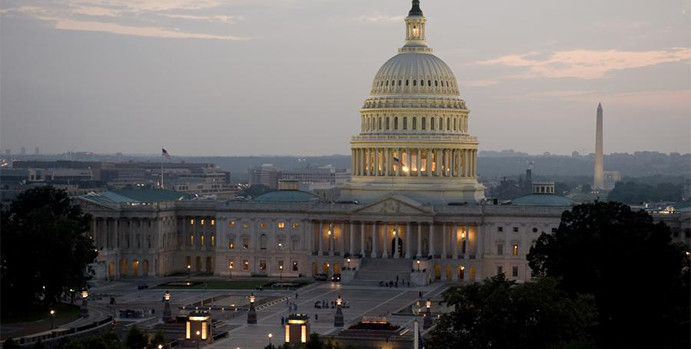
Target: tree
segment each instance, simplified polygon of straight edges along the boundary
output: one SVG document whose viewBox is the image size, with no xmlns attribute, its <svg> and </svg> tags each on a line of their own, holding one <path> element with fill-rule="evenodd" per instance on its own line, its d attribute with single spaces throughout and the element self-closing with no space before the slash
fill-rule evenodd
<svg viewBox="0 0 691 349">
<path fill-rule="evenodd" d="M 133 325 L 128 332 L 125 341 L 125 346 L 129 349 L 142 349 L 146 347 L 148 343 L 147 335 L 142 331 L 135 325 Z"/>
<path fill-rule="evenodd" d="M 451 288 L 443 293 L 443 302 L 453 307 L 453 311 L 442 315 L 425 346 L 433 348 L 562 348 L 577 345 L 588 347 L 590 330 L 595 326 L 596 313 L 592 297 L 583 296 L 572 299 L 556 288 L 556 281 L 549 279 L 540 279 L 536 282 L 517 284 L 513 281 L 507 280 L 503 273 L 479 283 L 474 283 L 458 288 Z"/>
<path fill-rule="evenodd" d="M 652 217 L 643 211 L 632 211 L 628 206 L 618 203 L 595 202 L 576 206 L 571 210 L 563 213 L 559 228 L 552 234 L 542 234 L 527 257 L 534 275 L 560 278 L 560 288 L 571 295 L 582 294 L 593 294 L 599 314 L 598 334 L 604 346 L 640 348 L 689 347 L 689 260 L 685 253 L 688 247 L 672 243 L 670 229 L 662 223 L 654 223 Z"/>
<path fill-rule="evenodd" d="M 26 309 L 27 305 L 40 301 L 44 306 L 57 301 L 70 289 L 78 289 L 84 286 L 86 281 L 85 266 L 96 258 L 93 242 L 84 233 L 89 230 L 90 217 L 82 212 L 79 206 L 73 204 L 65 191 L 46 186 L 25 191 L 19 194 L 7 210 L 2 210 L 2 233 L 0 237 L 2 266 L 0 271 L 2 278 L 2 311 L 6 314 L 18 309 Z"/>
</svg>

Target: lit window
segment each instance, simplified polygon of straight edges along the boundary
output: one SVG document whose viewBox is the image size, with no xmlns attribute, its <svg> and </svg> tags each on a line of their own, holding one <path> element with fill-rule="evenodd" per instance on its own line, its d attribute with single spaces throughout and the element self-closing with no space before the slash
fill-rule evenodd
<svg viewBox="0 0 691 349">
<path fill-rule="evenodd" d="M 243 222 L 242 226 L 245 230 L 246 229 L 249 227 L 249 224 L 246 222 Z"/>
<path fill-rule="evenodd" d="M 281 271 L 283 270 L 284 265 L 284 261 L 282 260 L 278 260 L 278 270 Z"/>
<path fill-rule="evenodd" d="M 503 244 L 499 243 L 501 244 L 497 244 L 497 255 L 503 255 Z"/>
<path fill-rule="evenodd" d="M 211 221 L 211 225 L 214 226 L 215 226 L 215 219 L 212 219 Z"/>
<path fill-rule="evenodd" d="M 205 220 L 203 219 L 201 219 L 200 222 L 201 225 L 204 225 L 205 224 Z"/>
<path fill-rule="evenodd" d="M 230 261 L 229 266 L 230 269 L 234 269 L 234 261 Z"/>
<path fill-rule="evenodd" d="M 294 271 L 298 271 L 298 261 L 293 261 L 292 264 L 292 270 Z"/>
<path fill-rule="evenodd" d="M 215 246 L 215 235 L 211 235 L 211 246 Z"/>
<path fill-rule="evenodd" d="M 193 246 L 194 246 L 194 235 L 192 234 L 191 233 L 189 237 L 190 241 L 190 245 Z"/>
<path fill-rule="evenodd" d="M 234 227 L 236 223 L 235 221 L 229 221 L 229 226 Z"/>
<path fill-rule="evenodd" d="M 518 244 L 514 244 L 512 247 L 512 255 L 514 256 L 518 256 Z"/>
<path fill-rule="evenodd" d="M 265 222 L 261 222 L 260 224 L 260 228 L 263 229 L 265 229 L 267 225 L 266 224 Z"/>
<path fill-rule="evenodd" d="M 248 240 L 249 242 L 248 238 L 244 238 L 242 239 L 243 249 L 248 249 L 249 245 Z"/>
<path fill-rule="evenodd" d="M 235 246 L 234 242 L 230 242 L 228 245 L 229 249 L 234 249 L 235 247 Z"/>
<path fill-rule="evenodd" d="M 518 266 L 513 266 L 512 269 L 512 277 L 518 277 Z"/>
<path fill-rule="evenodd" d="M 266 260 L 262 259 L 259 262 L 259 269 L 262 270 L 266 270 Z"/>
<path fill-rule="evenodd" d="M 284 229 L 285 225 L 285 223 L 283 222 L 278 222 L 277 227 L 280 229 Z"/>
<path fill-rule="evenodd" d="M 299 227 L 299 223 L 298 222 L 294 222 L 293 224 L 292 222 L 292 227 L 293 229 L 297 229 Z"/>
<path fill-rule="evenodd" d="M 203 234 L 201 234 L 200 238 L 200 242 L 201 246 L 204 246 L 205 242 L 205 235 Z"/>
<path fill-rule="evenodd" d="M 243 260 L 243 268 L 244 270 L 248 270 L 249 268 L 249 264 L 248 260 L 244 259 L 246 260 Z"/>
<path fill-rule="evenodd" d="M 190 225 L 194 225 L 195 224 L 195 220 L 194 219 L 190 219 Z"/>
</svg>

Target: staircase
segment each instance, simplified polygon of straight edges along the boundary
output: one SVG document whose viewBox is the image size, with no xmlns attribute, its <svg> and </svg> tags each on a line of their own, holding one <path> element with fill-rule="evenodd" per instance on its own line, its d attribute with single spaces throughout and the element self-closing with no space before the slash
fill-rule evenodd
<svg viewBox="0 0 691 349">
<path fill-rule="evenodd" d="M 349 283 L 353 285 L 362 285 L 375 286 L 382 282 L 396 281 L 397 275 L 399 279 L 399 287 L 403 287 L 402 280 L 409 281 L 412 265 L 411 260 L 402 258 L 398 259 L 389 258 L 385 259 L 371 259 L 367 258 L 362 261 L 360 265 L 360 269 L 356 272 L 355 278 Z"/>
</svg>

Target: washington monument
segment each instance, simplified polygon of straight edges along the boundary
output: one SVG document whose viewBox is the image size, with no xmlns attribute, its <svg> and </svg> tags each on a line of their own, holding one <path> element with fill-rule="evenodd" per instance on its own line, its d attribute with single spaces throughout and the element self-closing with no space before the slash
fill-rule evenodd
<svg viewBox="0 0 691 349">
<path fill-rule="evenodd" d="M 594 182 L 593 189 L 598 191 L 603 189 L 603 110 L 600 102 L 597 109 L 596 124 L 596 134 L 595 155 L 594 178 Z"/>
</svg>

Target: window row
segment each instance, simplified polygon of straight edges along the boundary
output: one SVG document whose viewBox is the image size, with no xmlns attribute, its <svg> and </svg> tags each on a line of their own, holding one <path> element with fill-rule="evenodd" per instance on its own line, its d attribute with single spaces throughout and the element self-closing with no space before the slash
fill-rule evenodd
<svg viewBox="0 0 691 349">
<path fill-rule="evenodd" d="M 418 130 L 422 130 L 463 132 L 467 132 L 467 116 L 439 117 L 411 116 L 410 118 L 406 116 L 402 117 L 378 116 L 363 116 L 363 132 L 389 130 Z"/>
<path fill-rule="evenodd" d="M 281 221 L 276 223 L 276 227 L 279 229 L 285 229 L 286 227 L 286 222 Z M 258 226 L 262 229 L 266 229 L 269 225 L 265 222 L 260 222 Z M 299 222 L 293 222 L 291 225 L 293 229 L 297 229 L 301 226 Z M 231 228 L 236 226 L 236 220 L 232 220 L 228 222 L 228 224 Z M 242 228 L 245 229 L 249 228 L 250 223 L 246 222 L 242 222 Z"/>
<path fill-rule="evenodd" d="M 284 264 L 284 260 L 278 260 L 275 271 L 281 272 L 287 270 Z M 267 264 L 266 259 L 258 259 L 258 269 L 263 271 L 267 269 Z M 242 270 L 250 270 L 250 266 L 249 259 L 243 259 L 241 262 Z M 291 263 L 290 270 L 293 271 L 299 271 L 299 265 L 297 260 L 293 260 Z M 232 259 L 229 263 L 229 269 L 231 273 L 235 268 L 235 261 Z"/>
<path fill-rule="evenodd" d="M 512 266 L 511 275 L 511 276 L 515 278 L 519 277 L 519 267 L 517 266 Z M 498 265 L 496 269 L 496 275 L 504 274 L 503 266 L 499 265 Z"/>
<path fill-rule="evenodd" d="M 501 256 L 505 255 L 504 247 L 504 243 L 500 243 L 502 242 L 496 244 L 496 255 Z M 519 245 L 517 244 L 513 244 L 509 247 L 511 248 L 510 253 L 511 256 L 518 256 L 519 254 Z"/>
<path fill-rule="evenodd" d="M 504 231 L 504 227 L 500 226 L 497 227 L 497 232 L 502 232 Z M 512 227 L 512 231 L 515 233 L 517 233 L 519 232 L 519 228 L 517 227 Z M 538 228 L 534 227 L 530 230 L 534 233 L 536 233 L 538 232 Z M 551 231 L 552 232 L 556 232 L 556 228 L 552 228 Z"/>
<path fill-rule="evenodd" d="M 193 226 L 197 223 L 198 223 L 203 226 L 204 225 L 208 222 L 211 226 L 215 226 L 215 219 L 208 219 L 210 220 L 203 219 L 199 219 L 198 221 L 194 219 L 190 219 L 189 222 L 189 224 Z"/>
<path fill-rule="evenodd" d="M 454 87 L 454 83 L 449 81 L 443 80 L 419 79 L 421 80 L 413 79 L 408 79 L 404 80 L 401 79 L 397 80 L 380 80 L 375 83 L 375 87 L 413 86 L 414 87 L 420 85 L 420 86 L 437 87 Z"/>
<path fill-rule="evenodd" d="M 198 241 L 199 246 L 206 246 L 205 244 L 210 241 L 210 246 L 215 246 L 216 242 L 215 236 L 214 234 L 210 235 L 210 239 L 207 239 L 205 234 L 200 232 L 199 236 L 195 236 L 195 234 L 190 232 L 189 237 L 189 246 L 195 246 L 195 241 Z"/>
<path fill-rule="evenodd" d="M 268 248 L 269 244 L 269 240 L 267 234 L 261 234 L 259 237 L 259 249 L 264 250 Z M 275 248 L 281 250 L 288 248 L 288 247 L 285 241 L 285 237 L 280 236 L 276 238 L 275 244 Z M 241 244 L 240 248 L 247 251 L 250 247 L 250 242 L 251 240 L 249 236 L 242 236 L 240 240 Z M 298 250 L 300 247 L 300 238 L 297 236 L 293 236 L 291 239 L 291 244 L 290 249 L 294 250 Z M 233 234 L 228 237 L 228 247 L 231 251 L 236 249 L 236 238 Z"/>
</svg>

